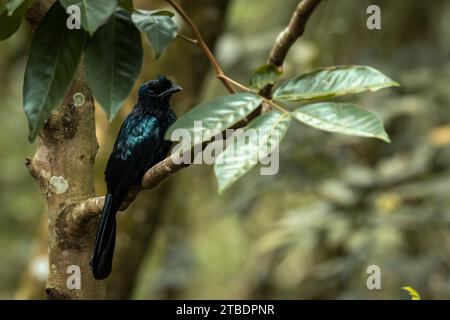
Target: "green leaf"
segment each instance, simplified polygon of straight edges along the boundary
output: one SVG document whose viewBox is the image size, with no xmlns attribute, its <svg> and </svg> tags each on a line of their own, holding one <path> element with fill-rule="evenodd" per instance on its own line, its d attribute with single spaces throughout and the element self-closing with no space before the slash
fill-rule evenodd
<svg viewBox="0 0 450 320">
<path fill-rule="evenodd" d="M 240 178 L 252 169 L 257 163 L 257 161 L 266 158 L 277 147 L 288 130 L 291 120 L 291 115 L 287 113 L 282 113 L 278 111 L 272 111 L 259 116 L 247 125 L 243 134 L 237 136 L 241 138 L 233 139 L 226 149 L 217 158 L 214 166 L 214 170 L 218 183 L 219 194 L 229 187 Z M 254 134 L 250 134 L 253 129 Z"/>
<path fill-rule="evenodd" d="M 110 119 L 114 118 L 122 105 L 130 93 L 135 81 L 139 74 L 142 63 L 143 53 L 139 31 L 132 22 L 128 13 L 124 10 L 118 10 L 106 25 L 100 27 L 88 43 L 85 54 L 86 74 L 87 81 L 96 98 Z"/>
<path fill-rule="evenodd" d="M 30 51 L 26 67 L 23 90 L 24 109 L 29 123 L 29 139 L 31 143 L 35 138 L 52 111 L 62 100 L 70 87 L 84 48 L 87 36 L 83 30 L 69 30 L 66 26 L 66 14 L 64 9 L 57 1 L 49 10 L 38 27 L 33 37 Z"/>
<path fill-rule="evenodd" d="M 290 101 L 296 101 L 322 99 L 363 92 L 368 90 L 372 91 L 376 91 L 387 87 L 398 86 L 398 84 L 377 70 L 366 66 L 338 66 L 323 69 L 319 69 L 296 77 L 287 81 L 279 86 L 272 95 L 275 100 Z"/>
<path fill-rule="evenodd" d="M 305 124 L 325 131 L 343 133 L 343 134 L 377 138 L 390 143 L 389 137 L 384 129 L 382 121 L 377 115 L 356 105 L 345 103 L 317 103 L 298 108 L 292 114 L 296 119 Z"/>
<path fill-rule="evenodd" d="M 27 2 L 29 2 L 28 7 L 35 1 L 33 0 L 30 1 L 26 0 L 6 0 L 2 1 L 7 3 L 6 4 L 5 7 L 8 12 L 8 16 L 12 16 L 16 10 L 20 8 L 20 6 L 21 6 Z M 0 6 L 1 8 L 1 4 Z"/>
<path fill-rule="evenodd" d="M 6 4 L 5 6 L 8 12 L 8 15 L 11 16 L 15 11 L 17 9 L 24 3 L 27 1 L 25 0 L 5 0 Z"/>
<path fill-rule="evenodd" d="M 81 23 L 82 27 L 92 35 L 98 28 L 106 23 L 114 13 L 116 9 L 117 5 L 117 0 L 60 0 L 61 4 L 67 9 L 70 5 L 75 5 L 79 6 L 81 13 Z"/>
<path fill-rule="evenodd" d="M 252 89 L 259 90 L 267 85 L 276 83 L 283 73 L 277 68 L 273 65 L 265 64 L 256 69 L 253 73 L 250 79 L 250 86 Z"/>
<path fill-rule="evenodd" d="M 19 28 L 23 17 L 26 11 L 31 5 L 33 2 L 33 0 L 24 0 L 14 11 L 14 13 L 8 13 L 8 3 L 5 4 L 3 9 L 0 15 L 0 40 L 4 40 L 8 38 L 14 34 Z"/>
<path fill-rule="evenodd" d="M 167 131 L 165 136 L 167 140 L 171 140 L 171 136 L 174 131 L 180 129 L 185 129 L 190 135 L 191 139 L 190 147 L 205 141 L 208 141 L 217 134 L 237 123 L 248 115 L 262 103 L 262 98 L 256 94 L 248 93 L 237 93 L 220 97 L 202 104 L 193 109 L 179 118 Z M 194 121 L 201 121 L 201 128 L 195 126 Z"/>
<path fill-rule="evenodd" d="M 173 14 L 169 11 L 157 11 L 135 10 L 132 15 L 132 19 L 136 26 L 145 33 L 154 51 L 156 60 L 158 59 L 168 46 L 172 40 L 176 37 L 178 28 L 172 18 Z"/>
<path fill-rule="evenodd" d="M 134 8 L 133 1 L 131 0 L 119 0 L 118 3 L 118 5 L 127 11 L 131 14 L 133 12 Z"/>
</svg>

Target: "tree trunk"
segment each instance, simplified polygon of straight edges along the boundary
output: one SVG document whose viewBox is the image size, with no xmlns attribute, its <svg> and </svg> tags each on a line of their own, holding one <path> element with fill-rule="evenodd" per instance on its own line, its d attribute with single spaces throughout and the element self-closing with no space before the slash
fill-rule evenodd
<svg viewBox="0 0 450 320">
<path fill-rule="evenodd" d="M 94 280 L 90 271 L 89 262 L 95 235 L 96 220 L 90 222 L 81 230 L 70 230 L 66 222 L 66 215 L 74 205 L 95 195 L 93 169 L 96 153 L 98 148 L 95 131 L 94 101 L 85 81 L 83 68 L 80 66 L 70 89 L 63 101 L 55 110 L 45 125 L 38 139 L 38 148 L 33 160 L 27 163 L 31 173 L 38 183 L 46 199 L 47 204 L 49 245 L 49 274 L 45 291 L 48 299 L 104 298 L 105 288 L 103 282 Z"/>
<path fill-rule="evenodd" d="M 80 63 L 71 87 L 60 105 L 54 110 L 41 131 L 37 140 L 37 150 L 32 160 L 27 160 L 27 166 L 40 187 L 46 200 L 48 223 L 49 268 L 48 278 L 45 288 L 45 292 L 48 299 L 100 299 L 105 297 L 105 287 L 104 282 L 94 280 L 90 270 L 89 263 L 95 236 L 97 219 L 93 219 L 79 228 L 70 228 L 66 221 L 67 215 L 76 204 L 82 201 L 95 196 L 93 171 L 98 144 L 95 134 L 95 123 L 94 100 L 85 80 L 83 64 Z M 32 29 L 35 30 L 53 1 L 41 0 L 34 3 L 27 12 L 26 17 Z"/>
</svg>

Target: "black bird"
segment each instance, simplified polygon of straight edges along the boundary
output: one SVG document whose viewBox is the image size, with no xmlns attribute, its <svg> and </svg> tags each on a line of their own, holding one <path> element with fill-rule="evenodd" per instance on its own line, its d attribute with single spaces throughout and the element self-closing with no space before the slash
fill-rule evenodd
<svg viewBox="0 0 450 320">
<path fill-rule="evenodd" d="M 105 170 L 105 180 L 107 184 L 107 193 L 96 238 L 91 266 L 94 278 L 99 280 L 107 277 L 111 272 L 116 233 L 116 214 L 132 186 L 140 183 L 143 176 L 147 170 L 165 158 L 171 146 L 171 142 L 164 140 L 164 135 L 169 126 L 177 120 L 174 111 L 170 108 L 169 101 L 172 94 L 183 89 L 174 84 L 164 76 L 158 76 L 156 80 L 151 80 L 140 86 L 138 102 L 123 123 L 121 127 Z"/>
</svg>

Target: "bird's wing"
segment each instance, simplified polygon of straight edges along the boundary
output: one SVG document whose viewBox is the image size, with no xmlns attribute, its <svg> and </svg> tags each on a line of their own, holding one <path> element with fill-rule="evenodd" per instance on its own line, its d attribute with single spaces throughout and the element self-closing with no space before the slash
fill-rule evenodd
<svg viewBox="0 0 450 320">
<path fill-rule="evenodd" d="M 105 179 L 107 183 L 108 192 L 111 192 L 120 204 L 127 194 L 131 186 L 139 176 L 144 173 L 152 159 L 159 153 L 163 140 L 159 121 L 155 116 L 141 115 L 130 115 L 123 123 L 118 136 L 111 155 L 108 161 L 105 172 Z"/>
</svg>

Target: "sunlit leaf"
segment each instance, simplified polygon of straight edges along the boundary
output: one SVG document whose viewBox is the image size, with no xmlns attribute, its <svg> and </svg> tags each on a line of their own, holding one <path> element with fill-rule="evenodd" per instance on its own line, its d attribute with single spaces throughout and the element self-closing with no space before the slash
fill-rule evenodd
<svg viewBox="0 0 450 320">
<path fill-rule="evenodd" d="M 67 9 L 70 5 L 75 5 L 79 6 L 81 13 L 81 23 L 82 27 L 92 35 L 99 27 L 105 24 L 114 13 L 116 9 L 117 5 L 117 0 L 60 0 L 61 4 Z"/>
<path fill-rule="evenodd" d="M 274 100 L 291 101 L 296 101 L 322 99 L 363 92 L 364 91 L 376 91 L 387 87 L 398 86 L 398 84 L 377 70 L 373 68 L 365 66 L 339 66 L 322 69 L 319 69 L 296 77 L 287 81 L 282 84 L 274 91 L 273 96 Z"/>
<path fill-rule="evenodd" d="M 214 166 L 214 170 L 218 183 L 218 191 L 221 193 L 249 171 L 257 164 L 258 160 L 264 159 L 277 147 L 287 131 L 291 120 L 291 115 L 287 113 L 283 113 L 275 111 L 264 114 L 258 117 L 248 124 L 241 134 L 236 134 L 226 149 L 217 158 Z"/>
<path fill-rule="evenodd" d="M 411 287 L 409 286 L 404 286 L 406 287 L 402 287 L 402 289 L 408 292 L 411 297 L 411 300 L 421 300 L 419 293 Z"/>
<path fill-rule="evenodd" d="M 390 142 L 389 138 L 384 129 L 382 121 L 376 114 L 360 107 L 356 105 L 345 103 L 331 103 L 325 102 L 308 105 L 297 109 L 291 113 L 296 119 L 305 124 L 325 131 L 334 132 L 357 136 L 377 138 L 385 141 Z"/>
<path fill-rule="evenodd" d="M 52 111 L 62 100 L 70 86 L 81 57 L 84 48 L 87 35 L 83 30 L 69 30 L 66 26 L 66 14 L 64 9 L 57 1 L 45 15 L 36 32 L 33 38 L 25 72 L 23 91 L 24 110 L 28 119 L 29 127 L 29 140 L 33 141 Z"/>
<path fill-rule="evenodd" d="M 200 143 L 204 141 L 209 141 L 212 137 L 235 124 L 247 116 L 261 104 L 262 98 L 256 94 L 246 93 L 238 93 L 236 94 L 228 95 L 217 98 L 211 101 L 206 102 L 196 107 L 178 119 L 169 129 L 165 135 L 166 139 L 171 140 L 172 133 L 176 130 L 181 129 L 187 130 L 191 138 L 190 146 Z M 197 121 L 201 121 L 201 127 L 195 125 Z"/>
<path fill-rule="evenodd" d="M 132 15 L 132 19 L 136 26 L 145 33 L 154 51 L 157 60 L 176 36 L 178 28 L 172 18 L 173 14 L 168 11 L 157 11 L 135 10 Z"/>
<path fill-rule="evenodd" d="M 276 83 L 282 74 L 282 73 L 278 68 L 273 65 L 265 64 L 256 69 L 252 75 L 250 79 L 250 86 L 252 89 L 259 90 L 267 85 Z"/>
<path fill-rule="evenodd" d="M 89 42 L 85 53 L 86 73 L 87 81 L 96 98 L 110 119 L 114 118 L 125 100 L 128 97 L 141 69 L 143 54 L 139 31 L 131 21 L 129 13 L 124 10 L 119 10 L 110 20 L 107 24 L 99 28 Z"/>
</svg>

